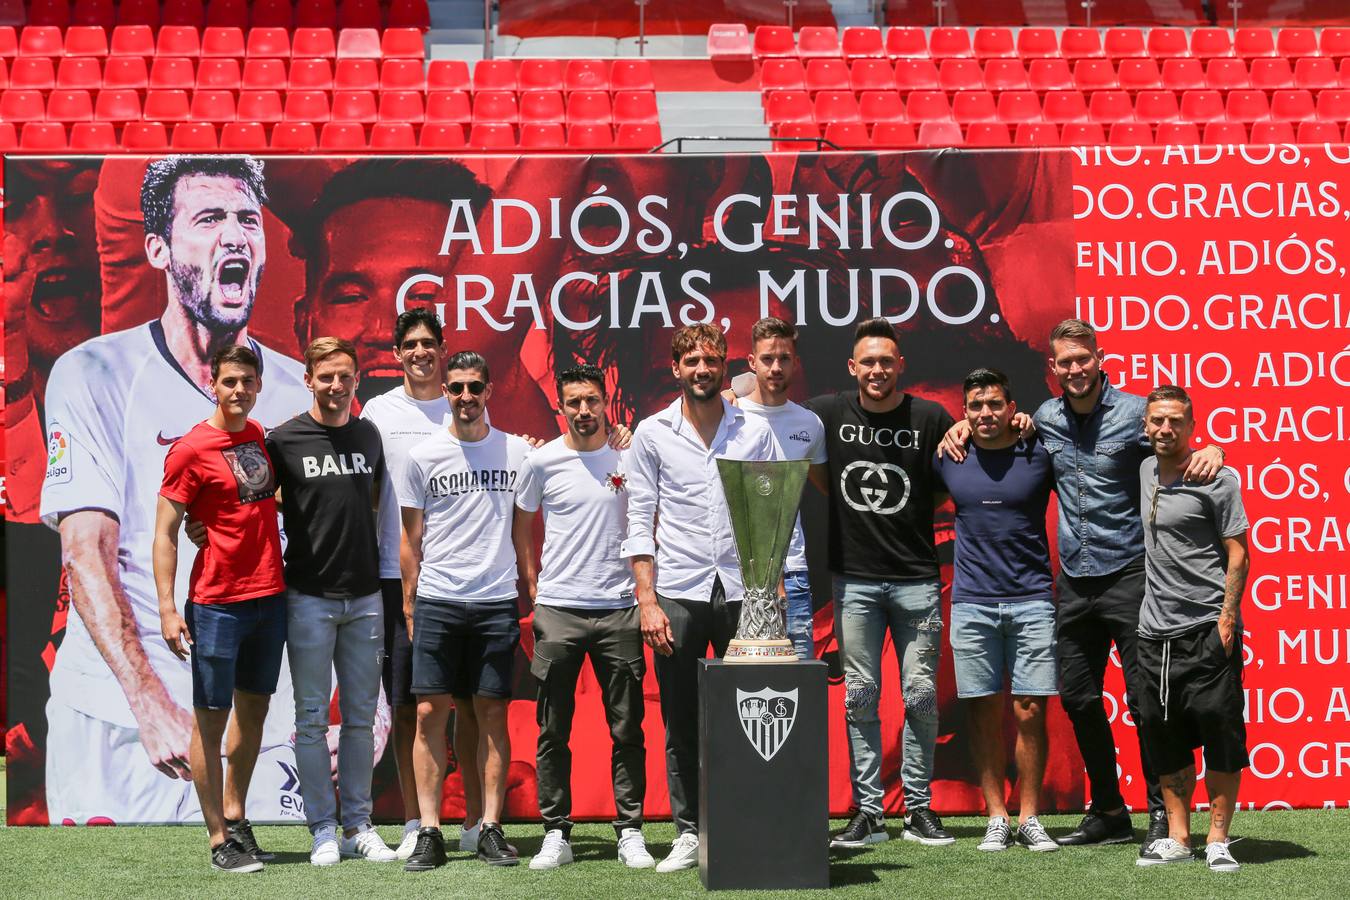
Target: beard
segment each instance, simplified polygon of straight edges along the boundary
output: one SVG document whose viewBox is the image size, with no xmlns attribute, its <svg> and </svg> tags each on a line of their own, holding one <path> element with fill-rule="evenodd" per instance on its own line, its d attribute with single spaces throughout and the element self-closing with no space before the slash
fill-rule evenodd
<svg viewBox="0 0 1350 900">
<path fill-rule="evenodd" d="M 193 321 L 204 326 L 213 333 L 241 331 L 249 322 L 262 272 L 262 265 L 251 267 L 245 286 L 246 301 L 242 306 L 232 309 L 217 309 L 211 302 L 211 288 L 209 280 L 201 267 L 176 261 L 171 258 L 168 271 L 181 302 Z"/>
</svg>

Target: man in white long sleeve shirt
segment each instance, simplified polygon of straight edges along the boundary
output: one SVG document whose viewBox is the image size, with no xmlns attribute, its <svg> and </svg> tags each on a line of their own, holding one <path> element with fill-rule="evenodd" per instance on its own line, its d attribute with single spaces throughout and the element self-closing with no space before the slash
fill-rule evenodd
<svg viewBox="0 0 1350 900">
<path fill-rule="evenodd" d="M 666 739 L 668 789 L 678 836 L 668 857 L 656 867 L 666 873 L 695 866 L 698 860 L 698 664 L 711 644 L 715 655 L 722 656 L 737 627 L 742 596 L 740 570 L 716 459 L 767 460 L 779 458 L 773 435 L 763 421 L 751 418 L 721 398 L 727 351 L 724 334 L 710 323 L 679 328 L 672 339 L 672 370 L 682 393 L 670 406 L 638 425 L 627 462 L 628 532 L 620 554 L 632 560 L 643 640 L 654 649 Z"/>
</svg>

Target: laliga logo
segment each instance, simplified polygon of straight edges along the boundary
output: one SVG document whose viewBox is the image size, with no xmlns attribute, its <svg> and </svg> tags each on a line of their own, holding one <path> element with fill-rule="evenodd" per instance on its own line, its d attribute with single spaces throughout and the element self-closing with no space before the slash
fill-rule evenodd
<svg viewBox="0 0 1350 900">
<path fill-rule="evenodd" d="M 61 429 L 58 423 L 53 422 L 47 446 L 48 462 L 45 477 L 45 483 L 65 483 L 70 481 L 72 476 L 70 448 L 67 437 Z"/>
<path fill-rule="evenodd" d="M 849 506 L 860 512 L 867 512 L 883 515 L 892 515 L 905 507 L 910 491 L 910 482 L 906 472 L 899 466 L 889 463 L 876 463 L 861 460 L 848 464 L 841 473 L 840 486 L 842 495 Z M 898 499 L 890 502 L 896 486 L 898 481 Z M 849 476 L 856 470 L 860 470 L 860 476 L 852 481 Z"/>
<path fill-rule="evenodd" d="M 67 448 L 67 442 L 65 436 L 59 431 L 53 431 L 48 443 L 48 467 L 53 466 L 65 456 Z"/>
<path fill-rule="evenodd" d="M 798 689 L 782 693 L 765 688 L 754 693 L 737 689 L 737 711 L 743 731 L 753 747 L 765 761 L 771 760 L 786 741 L 792 729 L 797 709 Z"/>
</svg>

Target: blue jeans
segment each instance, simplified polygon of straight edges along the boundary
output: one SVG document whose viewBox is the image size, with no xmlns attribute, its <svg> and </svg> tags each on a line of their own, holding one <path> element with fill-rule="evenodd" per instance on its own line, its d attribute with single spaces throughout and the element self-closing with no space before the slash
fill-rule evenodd
<svg viewBox="0 0 1350 900">
<path fill-rule="evenodd" d="M 951 642 L 958 697 L 964 699 L 1001 694 L 1005 685 L 1005 671 L 1010 674 L 1011 693 L 1015 696 L 1052 696 L 1058 693 L 1055 634 L 1055 607 L 1050 600 L 1025 600 L 1014 602 L 953 602 L 951 610 Z"/>
<path fill-rule="evenodd" d="M 269 696 L 275 693 L 287 634 L 287 607 L 285 594 L 279 594 L 249 600 L 226 603 L 204 604 L 188 601 L 185 610 L 185 620 L 193 641 L 190 659 L 193 687 L 193 704 L 195 708 L 220 710 L 231 709 L 235 690 Z"/>
<path fill-rule="evenodd" d="M 799 659 L 809 660 L 814 658 L 813 609 L 812 596 L 807 572 L 803 570 L 785 573 L 784 579 L 786 598 L 786 624 L 787 634 Z"/>
<path fill-rule="evenodd" d="M 371 787 L 374 759 L 373 724 L 380 691 L 384 636 L 383 603 L 381 593 L 345 600 L 317 597 L 290 590 L 288 594 L 289 635 L 288 648 L 294 689 L 296 730 L 295 755 L 307 823 L 311 831 L 338 824 L 338 808 L 331 776 L 331 758 L 327 740 L 333 674 L 336 670 L 342 719 L 338 750 L 338 787 L 343 828 L 354 829 L 370 824 L 372 808 Z"/>
<path fill-rule="evenodd" d="M 848 730 L 854 807 L 875 815 L 883 810 L 884 789 L 881 780 L 882 738 L 878 709 L 882 679 L 881 660 L 885 636 L 889 628 L 899 662 L 904 706 L 901 775 L 906 811 L 930 806 L 934 752 L 938 733 L 937 675 L 942 627 L 938 581 L 899 583 L 844 577 L 835 578 L 836 626 L 846 687 L 845 706 Z"/>
</svg>

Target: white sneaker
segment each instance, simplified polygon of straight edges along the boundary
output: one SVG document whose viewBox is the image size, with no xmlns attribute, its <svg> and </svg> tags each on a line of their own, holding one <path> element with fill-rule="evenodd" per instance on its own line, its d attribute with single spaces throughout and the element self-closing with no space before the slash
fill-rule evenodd
<svg viewBox="0 0 1350 900">
<path fill-rule="evenodd" d="M 405 861 L 410 858 L 415 848 L 420 827 L 420 819 L 413 819 L 405 823 L 402 840 L 395 851 L 397 859 Z"/>
<path fill-rule="evenodd" d="M 458 846 L 461 851 L 477 852 L 479 835 L 481 828 L 481 819 L 470 826 L 461 824 Z"/>
<path fill-rule="evenodd" d="M 991 852 L 999 852 L 1004 851 L 1013 845 L 1013 838 L 1008 818 L 1000 816 L 994 816 L 989 818 L 983 840 L 977 847 L 978 851 Z"/>
<path fill-rule="evenodd" d="M 1229 840 L 1224 842 L 1214 842 L 1207 844 L 1205 849 L 1207 866 L 1211 871 L 1230 872 L 1237 871 L 1240 867 L 1231 854 Z"/>
<path fill-rule="evenodd" d="M 692 832 L 679 835 L 673 844 L 670 852 L 666 858 L 656 865 L 656 871 L 660 873 L 667 873 L 695 867 L 698 863 L 699 838 L 697 834 Z"/>
<path fill-rule="evenodd" d="M 655 861 L 646 846 L 642 832 L 636 828 L 624 828 L 621 833 L 618 842 L 618 858 L 627 868 L 643 869 L 655 867 Z"/>
<path fill-rule="evenodd" d="M 371 827 L 367 826 L 351 837 L 343 837 L 340 842 L 340 853 L 343 858 L 360 858 L 374 862 L 393 862 L 398 860 L 396 852 L 387 845 Z"/>
<path fill-rule="evenodd" d="M 1189 862 L 1194 861 L 1194 855 L 1189 847 L 1168 837 L 1154 840 L 1136 860 L 1136 866 L 1148 866 Z"/>
<path fill-rule="evenodd" d="M 310 861 L 312 865 L 324 867 L 339 864 L 341 857 L 336 826 L 322 826 L 314 833 Z"/>
<path fill-rule="evenodd" d="M 555 869 L 562 865 L 573 863 L 573 853 L 569 842 L 561 829 L 551 829 L 546 832 L 543 842 L 539 851 L 530 861 L 529 868 L 533 870 L 544 870 Z"/>
</svg>

